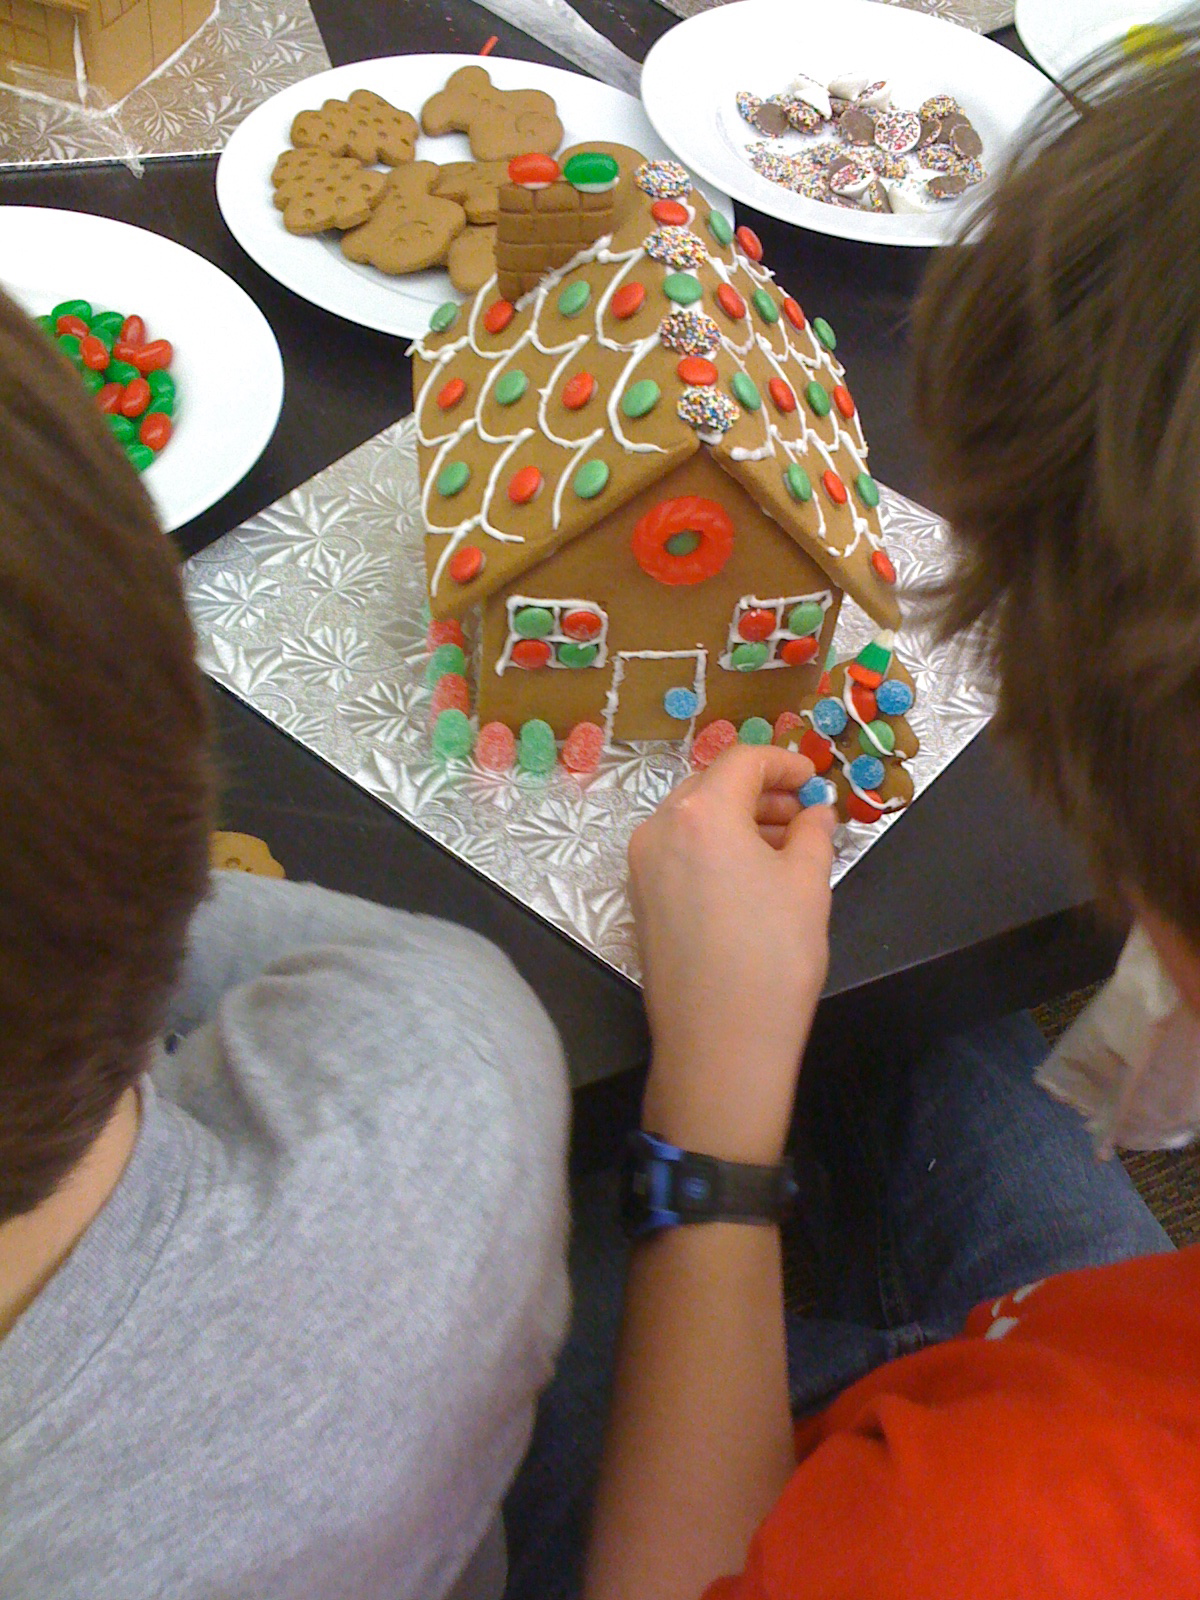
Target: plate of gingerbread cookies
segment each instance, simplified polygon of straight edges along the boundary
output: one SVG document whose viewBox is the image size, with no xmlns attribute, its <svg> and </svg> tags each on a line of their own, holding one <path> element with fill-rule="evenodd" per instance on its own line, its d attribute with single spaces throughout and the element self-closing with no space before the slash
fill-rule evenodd
<svg viewBox="0 0 1200 1600">
<path fill-rule="evenodd" d="M 629 146 L 656 160 L 672 154 L 653 131 L 638 100 L 597 81 L 565 70 L 514 60 L 448 55 L 410 55 L 348 64 L 290 86 L 260 106 L 235 131 L 219 161 L 216 184 L 219 207 L 237 241 L 264 270 L 305 299 L 353 322 L 394 335 L 414 337 L 427 330 L 432 312 L 445 301 L 471 296 L 492 275 L 499 192 L 512 157 L 553 154 L 589 141 Z M 733 217 L 728 198 L 710 187 L 709 198 L 726 216 Z"/>
</svg>

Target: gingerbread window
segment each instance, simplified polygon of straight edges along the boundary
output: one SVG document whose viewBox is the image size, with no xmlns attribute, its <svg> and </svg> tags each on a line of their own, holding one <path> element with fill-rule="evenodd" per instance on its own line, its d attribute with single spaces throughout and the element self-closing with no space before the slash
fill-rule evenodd
<svg viewBox="0 0 1200 1600">
<path fill-rule="evenodd" d="M 501 674 L 510 668 L 533 670 L 548 668 L 571 670 L 603 666 L 607 659 L 608 617 L 602 608 L 590 601 L 579 599 L 554 600 L 513 595 L 507 601 L 508 630 L 504 648 L 496 662 L 496 673 Z"/>
<path fill-rule="evenodd" d="M 747 672 L 775 668 L 806 665 L 816 660 L 828 610 L 833 600 L 832 591 L 823 590 L 814 593 L 766 599 L 746 595 L 737 602 L 731 620 L 725 649 L 719 658 L 719 665 L 727 670 Z"/>
</svg>

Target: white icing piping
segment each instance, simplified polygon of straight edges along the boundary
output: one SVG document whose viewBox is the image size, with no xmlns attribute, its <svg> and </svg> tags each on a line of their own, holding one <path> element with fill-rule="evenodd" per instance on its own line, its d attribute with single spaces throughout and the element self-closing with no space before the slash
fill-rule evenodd
<svg viewBox="0 0 1200 1600">
<path fill-rule="evenodd" d="M 514 622 L 516 611 L 530 606 L 549 610 L 554 618 L 554 627 L 550 633 L 541 637 L 549 645 L 566 643 L 597 644 L 598 650 L 596 658 L 588 664 L 588 668 L 601 668 L 607 661 L 608 615 L 600 606 L 589 600 L 568 598 L 555 600 L 525 596 L 511 596 L 506 601 L 508 630 L 504 648 L 495 665 L 495 673 L 501 676 L 510 663 L 512 649 L 525 637 L 516 632 Z M 572 610 L 584 610 L 599 616 L 601 623 L 600 632 L 593 640 L 573 640 L 561 630 L 562 615 Z M 556 654 L 552 652 L 548 667 L 560 670 L 581 671 L 557 660 Z"/>
<path fill-rule="evenodd" d="M 685 749 L 689 747 L 694 733 L 696 720 L 707 704 L 705 687 L 707 651 L 699 645 L 693 650 L 665 650 L 621 651 L 616 654 L 612 675 L 603 710 L 603 724 L 606 746 L 611 745 L 613 724 L 619 705 L 619 688 L 624 678 L 626 661 L 637 659 L 649 660 L 668 659 L 693 659 L 696 665 L 693 681 L 693 692 L 697 700 L 696 710 L 689 722 L 687 732 L 682 741 Z"/>
<path fill-rule="evenodd" d="M 738 600 L 729 626 L 725 650 L 718 659 L 720 666 L 726 670 L 741 671 L 732 664 L 732 650 L 737 644 L 746 643 L 737 630 L 737 626 L 745 612 L 753 610 L 769 610 L 774 612 L 776 621 L 775 629 L 762 642 L 772 646 L 795 637 L 785 625 L 784 614 L 800 603 L 815 602 L 821 606 L 823 615 L 821 624 L 811 635 L 819 640 L 825 625 L 825 618 L 833 601 L 832 591 L 825 590 L 813 593 L 775 599 L 760 599 L 752 595 L 743 596 Z M 787 667 L 788 663 L 773 655 L 756 671 Z"/>
</svg>

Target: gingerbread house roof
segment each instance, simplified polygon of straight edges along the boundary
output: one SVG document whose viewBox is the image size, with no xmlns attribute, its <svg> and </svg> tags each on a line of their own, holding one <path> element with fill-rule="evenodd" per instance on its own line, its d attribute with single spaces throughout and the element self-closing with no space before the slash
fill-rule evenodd
<svg viewBox="0 0 1200 1600">
<path fill-rule="evenodd" d="M 415 346 L 416 415 L 431 606 L 436 617 L 455 616 L 542 561 L 703 449 L 879 624 L 894 628 L 899 619 L 862 429 L 827 322 L 809 317 L 774 283 L 754 234 L 730 228 L 673 162 L 649 162 L 625 147 L 595 143 L 575 148 L 610 152 L 622 164 L 612 233 L 580 251 L 514 305 L 501 299 L 494 278 L 466 306 L 438 308 L 433 330 Z"/>
</svg>

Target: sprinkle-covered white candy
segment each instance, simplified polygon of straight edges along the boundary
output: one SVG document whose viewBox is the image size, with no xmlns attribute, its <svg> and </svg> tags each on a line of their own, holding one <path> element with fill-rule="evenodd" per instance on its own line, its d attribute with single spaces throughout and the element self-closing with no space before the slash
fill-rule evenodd
<svg viewBox="0 0 1200 1600">
<path fill-rule="evenodd" d="M 787 86 L 783 94 L 794 96 L 819 111 L 823 118 L 829 119 L 832 115 L 832 107 L 829 90 L 816 80 L 803 74 L 798 74 Z"/>
</svg>

